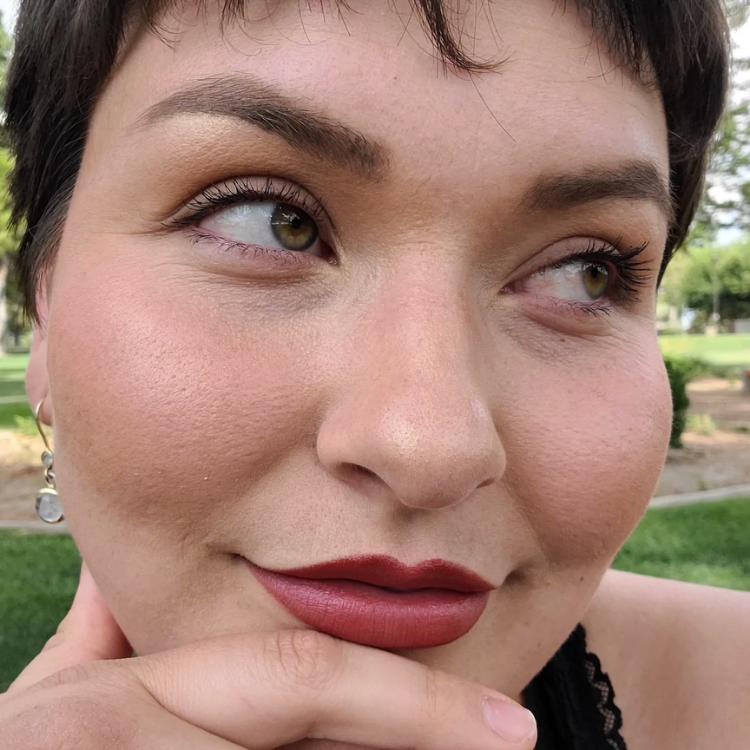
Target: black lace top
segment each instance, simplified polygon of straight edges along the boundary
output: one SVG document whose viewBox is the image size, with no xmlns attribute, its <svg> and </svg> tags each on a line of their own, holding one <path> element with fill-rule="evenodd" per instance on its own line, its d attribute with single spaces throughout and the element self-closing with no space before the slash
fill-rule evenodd
<svg viewBox="0 0 750 750">
<path fill-rule="evenodd" d="M 585 629 L 580 624 L 549 662 L 524 691 L 525 706 L 536 716 L 538 727 L 538 742 L 535 750 L 628 750 L 621 735 L 622 715 L 614 700 L 614 689 L 597 656 L 587 651 Z"/>
</svg>

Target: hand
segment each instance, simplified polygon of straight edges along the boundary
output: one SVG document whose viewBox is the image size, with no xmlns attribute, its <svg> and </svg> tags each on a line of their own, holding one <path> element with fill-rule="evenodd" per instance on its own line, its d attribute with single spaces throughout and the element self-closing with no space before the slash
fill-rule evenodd
<svg viewBox="0 0 750 750">
<path fill-rule="evenodd" d="M 507 698 L 484 687 L 385 652 L 339 640 L 311 630 L 290 630 L 219 638 L 144 657 L 129 658 L 133 651 L 105 604 L 85 565 L 73 606 L 55 635 L 0 700 L 0 750 L 103 750 L 269 750 L 300 741 L 362 745 L 389 750 L 533 750 L 536 732 L 531 714 Z"/>
</svg>

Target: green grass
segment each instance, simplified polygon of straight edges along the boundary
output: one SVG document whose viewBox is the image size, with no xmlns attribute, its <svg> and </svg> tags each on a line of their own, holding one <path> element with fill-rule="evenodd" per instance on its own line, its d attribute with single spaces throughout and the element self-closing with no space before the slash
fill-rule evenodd
<svg viewBox="0 0 750 750">
<path fill-rule="evenodd" d="M 649 511 L 618 556 L 614 567 L 645 574 L 750 591 L 750 498 Z M 5 689 L 54 632 L 72 600 L 79 572 L 80 560 L 76 547 L 69 537 L 53 535 L 26 535 L 4 530 L 0 535 L 0 693 Z"/>
<path fill-rule="evenodd" d="M 0 372 L 18 370 L 25 371 L 28 363 L 29 356 L 26 352 L 22 354 L 16 353 L 0 356 Z"/>
<path fill-rule="evenodd" d="M 23 376 L 10 378 L 4 374 L 0 374 L 0 398 L 7 400 L 15 397 L 19 400 L 26 399 L 25 385 Z"/>
<path fill-rule="evenodd" d="M 4 690 L 56 630 L 57 625 L 67 611 L 75 591 L 80 568 L 80 559 L 74 543 L 70 537 L 54 535 L 27 535 L 6 531 L 0 533 L 0 693 Z"/>
<path fill-rule="evenodd" d="M 17 417 L 25 418 L 26 423 L 30 418 L 33 422 L 33 414 L 29 406 L 26 402 L 21 401 L 10 403 L 0 403 L 0 429 L 9 429 L 18 430 L 18 424 Z"/>
<path fill-rule="evenodd" d="M 32 414 L 26 400 L 25 383 L 25 373 L 28 362 L 28 354 L 10 354 L 0 358 L 0 429 L 17 429 L 17 417 L 24 417 L 28 419 Z"/>
<path fill-rule="evenodd" d="M 650 510 L 617 557 L 614 568 L 660 577 L 750 591 L 750 498 Z"/>
<path fill-rule="evenodd" d="M 714 365 L 726 366 L 743 365 L 750 365 L 750 334 L 721 334 L 716 336 L 694 335 L 679 335 L 658 337 L 661 349 L 664 354 L 695 357 Z"/>
</svg>

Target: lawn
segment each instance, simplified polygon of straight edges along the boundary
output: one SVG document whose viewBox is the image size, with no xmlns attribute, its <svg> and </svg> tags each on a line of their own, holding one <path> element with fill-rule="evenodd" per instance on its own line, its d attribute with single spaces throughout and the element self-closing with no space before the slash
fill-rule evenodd
<svg viewBox="0 0 750 750">
<path fill-rule="evenodd" d="M 12 353 L 0 357 L 0 377 L 7 371 L 11 371 L 18 370 L 25 371 L 28 361 L 29 355 L 25 353 L 20 354 L 16 353 Z"/>
<path fill-rule="evenodd" d="M 25 384 L 25 372 L 28 361 L 28 354 L 10 354 L 0 358 L 0 429 L 12 429 L 16 427 L 16 416 L 31 417 L 31 411 L 26 401 Z"/>
<path fill-rule="evenodd" d="M 750 591 L 750 498 L 649 511 L 616 560 L 615 568 L 653 575 Z M 67 609 L 74 593 L 81 559 L 70 537 L 54 535 L 35 536 L 5 531 L 0 533 L 0 693 L 4 690 L 54 631 Z"/>
<path fill-rule="evenodd" d="M 750 591 L 750 498 L 669 508 L 652 509 L 648 512 L 615 561 L 614 568 L 655 576 Z"/>
<path fill-rule="evenodd" d="M 663 354 L 696 357 L 714 365 L 726 366 L 743 365 L 750 365 L 750 334 L 721 334 L 716 336 L 694 335 L 679 335 L 658 337 Z"/>
<path fill-rule="evenodd" d="M 54 535 L 24 535 L 17 532 L 3 531 L 0 535 L 0 692 L 4 691 L 9 684 L 52 634 L 67 610 L 74 594 L 80 567 L 80 559 L 74 543 L 70 537 Z"/>
</svg>

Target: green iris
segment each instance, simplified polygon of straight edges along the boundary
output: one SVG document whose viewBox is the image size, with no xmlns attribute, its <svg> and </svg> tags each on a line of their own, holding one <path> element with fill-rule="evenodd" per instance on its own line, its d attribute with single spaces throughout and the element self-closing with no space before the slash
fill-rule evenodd
<svg viewBox="0 0 750 750">
<path fill-rule="evenodd" d="M 289 204 L 278 203 L 275 208 L 271 218 L 271 225 L 274 236 L 286 250 L 303 251 L 311 247 L 318 238 L 318 230 L 315 222 L 308 214 Z"/>
<path fill-rule="evenodd" d="M 587 264 L 582 271 L 582 280 L 585 291 L 593 300 L 597 300 L 603 297 L 607 291 L 609 284 L 609 271 L 604 265 L 598 264 Z"/>
</svg>

